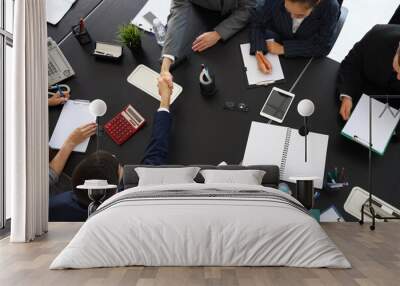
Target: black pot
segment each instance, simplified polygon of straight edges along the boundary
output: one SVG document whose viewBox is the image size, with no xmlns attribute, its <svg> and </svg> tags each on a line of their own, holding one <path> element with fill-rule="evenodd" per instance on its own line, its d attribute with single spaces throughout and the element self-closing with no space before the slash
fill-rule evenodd
<svg viewBox="0 0 400 286">
<path fill-rule="evenodd" d="M 135 44 L 137 45 L 128 45 L 128 47 L 133 55 L 134 56 L 139 56 L 143 54 L 142 43 L 141 45 L 141 40 L 140 40 Z"/>
</svg>

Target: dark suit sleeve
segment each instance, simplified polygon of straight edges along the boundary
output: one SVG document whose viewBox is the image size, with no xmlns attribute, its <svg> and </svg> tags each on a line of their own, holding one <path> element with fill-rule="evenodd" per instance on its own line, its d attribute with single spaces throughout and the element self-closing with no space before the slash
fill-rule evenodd
<svg viewBox="0 0 400 286">
<path fill-rule="evenodd" d="M 368 33 L 360 42 L 356 43 L 349 53 L 342 62 L 339 69 L 338 77 L 337 82 L 337 87 L 340 94 L 350 95 L 353 99 L 358 100 L 362 94 L 362 90 L 364 83 L 363 74 L 362 76 L 363 66 L 363 62 L 365 46 L 365 42 L 367 39 Z"/>
<path fill-rule="evenodd" d="M 151 139 L 149 144 L 146 149 L 144 157 L 141 163 L 147 165 L 162 165 L 167 164 L 167 160 L 169 147 L 169 139 L 171 124 L 171 113 L 164 111 L 158 111 L 155 115 Z"/>
<path fill-rule="evenodd" d="M 250 44 L 250 54 L 254 55 L 257 51 L 261 51 L 265 54 L 267 53 L 266 40 L 269 39 L 277 39 L 277 34 L 272 30 L 271 25 L 272 25 L 273 9 L 272 1 L 265 1 L 265 4 L 252 11 L 250 26 L 249 36 Z"/>
<path fill-rule="evenodd" d="M 285 56 L 290 57 L 319 57 L 326 56 L 330 51 L 334 43 L 334 34 L 338 20 L 340 11 L 339 5 L 337 1 L 326 1 L 326 7 L 322 8 L 325 10 L 322 12 L 319 31 L 309 39 L 305 40 L 291 40 L 283 41 L 283 44 L 285 52 Z"/>
</svg>

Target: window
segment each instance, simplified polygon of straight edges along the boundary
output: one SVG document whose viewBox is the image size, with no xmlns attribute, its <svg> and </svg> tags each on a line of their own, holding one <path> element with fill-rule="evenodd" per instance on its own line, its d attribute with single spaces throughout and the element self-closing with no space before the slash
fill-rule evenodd
<svg viewBox="0 0 400 286">
<path fill-rule="evenodd" d="M 14 4 L 14 0 L 0 0 L 0 229 L 5 226 L 6 219 L 10 218 L 10 194 L 5 191 L 4 184 L 5 186 L 4 178 L 5 163 L 4 156 L 5 152 L 4 147 L 4 127 L 5 129 L 4 114 L 5 101 L 11 90 L 11 78 L 13 62 L 12 61 L 13 30 Z"/>
</svg>

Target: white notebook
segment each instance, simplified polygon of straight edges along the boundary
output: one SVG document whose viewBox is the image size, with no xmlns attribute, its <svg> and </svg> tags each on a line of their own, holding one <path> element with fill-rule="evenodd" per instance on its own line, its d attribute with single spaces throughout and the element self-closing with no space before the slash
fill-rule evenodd
<svg viewBox="0 0 400 286">
<path fill-rule="evenodd" d="M 268 53 L 266 56 L 270 62 L 272 66 L 272 74 L 264 74 L 259 70 L 257 61 L 255 56 L 250 55 L 250 43 L 242 44 L 240 46 L 245 69 L 248 82 L 249 85 L 255 85 L 264 83 L 264 86 L 274 82 L 285 79 L 280 61 L 279 56 Z"/>
<path fill-rule="evenodd" d="M 245 165 L 276 165 L 280 167 L 280 175 L 282 180 L 294 183 L 296 182 L 289 177 L 319 177 L 314 183 L 316 189 L 322 189 L 324 176 L 329 136 L 311 132 L 307 135 L 308 147 L 307 162 L 305 162 L 305 138 L 299 134 L 296 129 L 257 122 L 252 121 L 250 131 L 242 164 Z"/>
<path fill-rule="evenodd" d="M 77 0 L 47 0 L 46 3 L 46 10 L 47 22 L 53 25 L 56 25 L 65 15 L 76 1 Z"/>
<path fill-rule="evenodd" d="M 159 75 L 158 73 L 148 67 L 144 65 L 140 65 L 128 76 L 127 81 L 131 84 L 137 87 L 143 91 L 150 95 L 154 98 L 160 101 L 161 97 L 160 97 L 158 89 L 157 82 Z M 176 100 L 183 90 L 181 86 L 173 82 L 173 89 L 171 99 L 171 104 Z"/>
<path fill-rule="evenodd" d="M 372 150 L 379 154 L 383 155 L 397 125 L 400 119 L 400 114 L 394 117 L 388 109 L 380 118 L 380 116 L 385 107 L 385 104 L 375 99 L 372 99 Z M 341 134 L 350 139 L 368 148 L 369 142 L 369 96 L 363 94 L 355 108 L 350 118 L 342 130 Z M 392 113 L 397 114 L 397 110 L 391 107 Z"/>
<path fill-rule="evenodd" d="M 148 0 L 147 2 L 135 17 L 132 21 L 132 25 L 133 24 L 142 29 L 148 32 L 153 33 L 152 24 L 147 21 L 143 16 L 150 12 L 159 19 L 164 26 L 167 26 L 168 17 L 170 13 L 171 1 L 173 0 Z"/>
<path fill-rule="evenodd" d="M 50 140 L 49 146 L 54 149 L 60 149 L 63 144 L 68 137 L 75 129 L 84 125 L 90 123 L 96 122 L 96 118 L 89 111 L 89 106 L 90 102 L 82 100 L 68 100 L 64 105 Z M 74 151 L 79 152 L 86 152 L 90 137 L 83 142 L 75 147 Z"/>
</svg>

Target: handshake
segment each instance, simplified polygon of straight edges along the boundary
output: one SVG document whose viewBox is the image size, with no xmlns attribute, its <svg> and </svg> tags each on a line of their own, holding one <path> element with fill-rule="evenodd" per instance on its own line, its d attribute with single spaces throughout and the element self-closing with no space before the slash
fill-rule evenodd
<svg viewBox="0 0 400 286">
<path fill-rule="evenodd" d="M 161 73 L 158 79 L 158 84 L 159 94 L 161 98 L 160 103 L 160 107 L 168 109 L 170 104 L 170 99 L 172 94 L 173 88 L 173 79 L 172 75 L 168 72 L 161 72 Z"/>
</svg>

